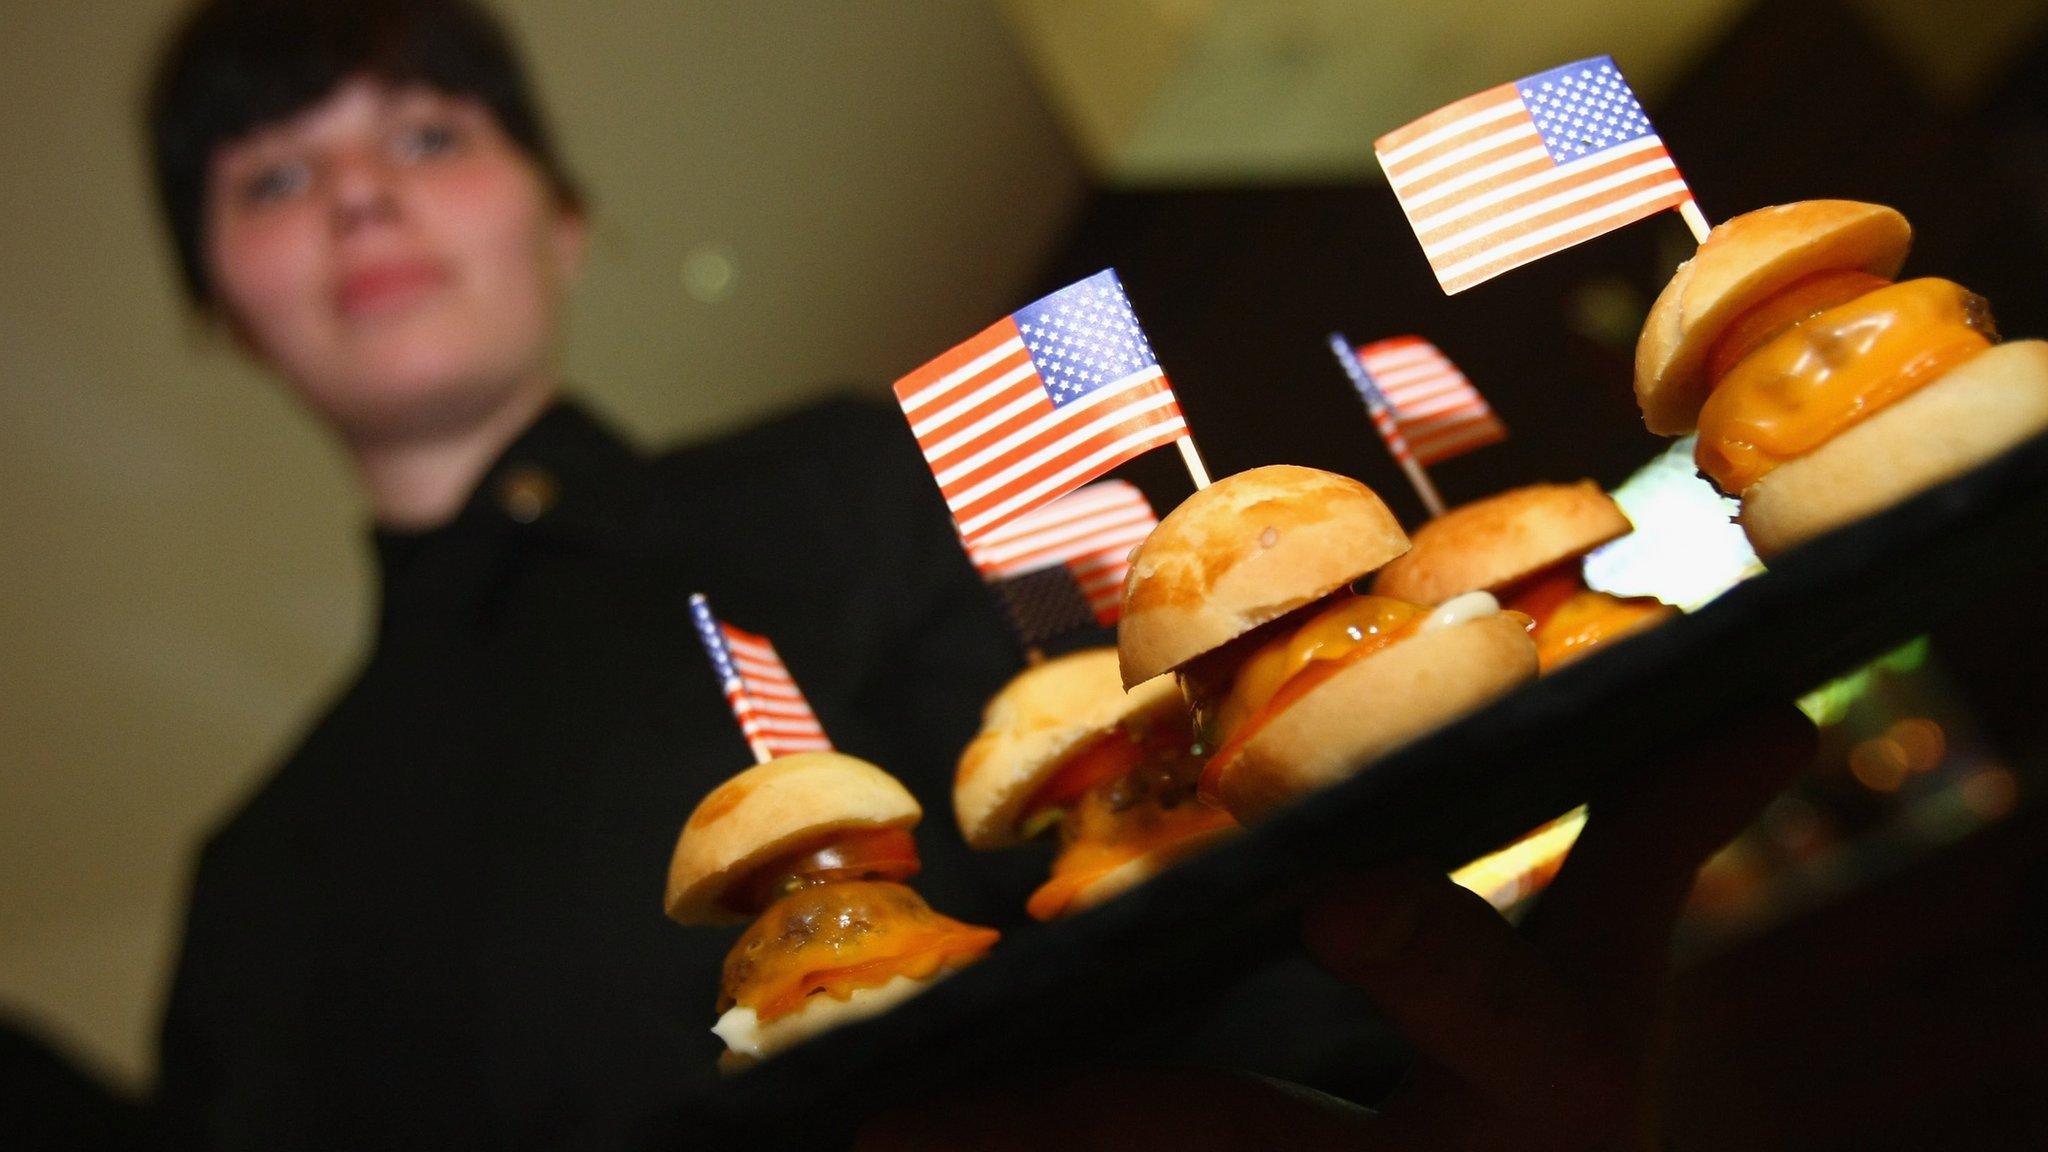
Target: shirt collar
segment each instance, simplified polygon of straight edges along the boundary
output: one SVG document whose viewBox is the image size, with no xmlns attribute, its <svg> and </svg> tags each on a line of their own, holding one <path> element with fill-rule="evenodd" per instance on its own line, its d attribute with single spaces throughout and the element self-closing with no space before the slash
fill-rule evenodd
<svg viewBox="0 0 2048 1152">
<path fill-rule="evenodd" d="M 632 525 L 645 498 L 644 459 L 626 442 L 574 401 L 556 400 L 488 469 L 459 512 L 449 523 L 422 532 L 372 531 L 383 589 L 383 627 L 423 609 L 443 609 L 482 598 L 496 583 L 506 561 L 523 547 L 538 544 L 585 548 L 618 539 Z"/>
</svg>

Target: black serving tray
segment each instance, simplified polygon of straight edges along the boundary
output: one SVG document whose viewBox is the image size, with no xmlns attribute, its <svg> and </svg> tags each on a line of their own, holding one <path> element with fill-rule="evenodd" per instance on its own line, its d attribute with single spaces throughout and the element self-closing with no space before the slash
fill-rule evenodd
<svg viewBox="0 0 2048 1152">
<path fill-rule="evenodd" d="M 726 1082 L 710 1097 L 682 1101 L 657 1124 L 657 1144 L 706 1147 L 743 1139 L 752 1147 L 843 1142 L 863 1117 L 943 1089 L 1026 1068 L 1088 1057 L 1168 1057 L 1157 1021 L 1292 945 L 1292 915 L 1308 881 L 1331 868 L 1425 856 L 1455 867 L 1582 803 L 1596 783 L 1704 725 L 1757 702 L 1792 698 L 1930 629 L 1942 616 L 2005 584 L 2048 568 L 2048 436 L 2040 436 L 1971 473 L 1799 548 L 1697 612 L 1584 659 L 1417 743 L 1116 901 L 1077 917 L 1011 932 L 988 957 L 885 1016 L 836 1031 Z"/>
</svg>

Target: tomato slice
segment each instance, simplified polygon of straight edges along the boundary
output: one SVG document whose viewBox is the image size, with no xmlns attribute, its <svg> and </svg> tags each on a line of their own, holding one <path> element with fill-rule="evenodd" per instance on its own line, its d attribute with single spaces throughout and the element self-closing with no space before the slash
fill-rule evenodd
<svg viewBox="0 0 2048 1152">
<path fill-rule="evenodd" d="M 800 847 L 759 866 L 745 878 L 729 886 L 721 902 L 732 911 L 753 916 L 795 888 L 843 880 L 903 881 L 917 874 L 921 866 L 911 832 L 900 828 L 850 830 L 831 833 L 827 839 Z"/>
<path fill-rule="evenodd" d="M 1580 572 L 1580 561 L 1574 558 L 1566 562 L 1525 578 L 1512 587 L 1501 591 L 1500 600 L 1503 607 L 1520 612 L 1532 620 L 1536 628 L 1541 629 L 1558 610 L 1574 596 L 1586 590 Z"/>
<path fill-rule="evenodd" d="M 1145 760 L 1145 746 L 1130 739 L 1122 731 L 1112 731 L 1084 747 L 1038 789 L 1027 803 L 1023 813 L 1023 822 L 1028 822 L 1032 816 L 1048 810 L 1068 808 L 1095 787 L 1126 775 L 1140 766 Z"/>
</svg>

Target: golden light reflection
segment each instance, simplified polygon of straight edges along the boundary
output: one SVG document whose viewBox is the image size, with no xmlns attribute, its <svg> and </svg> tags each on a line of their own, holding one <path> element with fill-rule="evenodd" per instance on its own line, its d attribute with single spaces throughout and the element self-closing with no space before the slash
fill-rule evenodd
<svg viewBox="0 0 2048 1152">
<path fill-rule="evenodd" d="M 1693 915 L 1716 920 L 1726 920 L 1740 915 L 1770 880 L 1771 864 L 1749 843 L 1739 840 L 1725 847 L 1708 860 L 1697 876 L 1686 906 Z"/>
<path fill-rule="evenodd" d="M 1931 771 L 1941 764 L 1947 752 L 1946 733 L 1938 723 L 1927 717 L 1907 717 L 1892 723 L 1881 735 L 1860 741 L 1851 748 L 1847 757 L 1848 770 L 1858 782 L 1874 791 L 1888 794 L 1901 788 L 1910 776 Z"/>
<path fill-rule="evenodd" d="M 1858 742 L 1851 748 L 1847 759 L 1851 774 L 1857 781 L 1873 791 L 1887 793 L 1896 791 L 1903 785 L 1911 771 L 1906 750 L 1896 741 L 1886 735 Z"/>
<path fill-rule="evenodd" d="M 1972 813 L 1987 821 L 2002 819 L 2016 808 L 2019 795 L 2019 780 L 2013 771 L 2003 767 L 1994 766 L 1978 770 L 1961 783 L 1961 792 L 1965 804 Z"/>
<path fill-rule="evenodd" d="M 1927 772 L 1938 766 L 1946 756 L 1947 746 L 1946 735 L 1942 727 L 1929 717 L 1908 717 L 1893 724 L 1885 735 L 1902 750 L 1909 770 L 1916 773 Z"/>
<path fill-rule="evenodd" d="M 1540 828 L 1507 847 L 1477 859 L 1451 873 L 1451 880 L 1480 896 L 1502 911 L 1542 890 L 1553 879 L 1586 822 L 1586 809 L 1581 807 Z"/>
</svg>

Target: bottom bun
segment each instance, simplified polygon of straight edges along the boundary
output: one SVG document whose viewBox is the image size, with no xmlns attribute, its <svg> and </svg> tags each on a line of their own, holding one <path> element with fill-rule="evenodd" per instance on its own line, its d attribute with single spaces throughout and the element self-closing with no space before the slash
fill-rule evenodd
<svg viewBox="0 0 2048 1152">
<path fill-rule="evenodd" d="M 1066 916 L 1094 907 L 1142 884 L 1179 861 L 1201 852 L 1211 845 L 1242 830 L 1234 827 L 1225 827 L 1191 836 L 1138 857 L 1103 874 L 1076 892 L 1059 915 Z"/>
<path fill-rule="evenodd" d="M 1739 521 L 1758 554 L 1767 560 L 1801 543 L 1900 502 L 1917 493 L 1965 473 L 2048 428 L 2048 342 L 2029 340 L 2000 344 L 1982 352 L 1912 394 L 1848 428 L 1808 454 L 1776 467 L 1743 492 Z"/>
<path fill-rule="evenodd" d="M 1223 769 L 1217 788 L 1225 807 L 1242 823 L 1250 823 L 1298 796 L 1346 778 L 1378 758 L 1470 712 L 1537 675 L 1537 651 L 1519 616 L 1497 612 L 1404 639 L 1332 676 L 1268 722 Z"/>
<path fill-rule="evenodd" d="M 952 970 L 948 968 L 928 979 L 919 980 L 902 974 L 879 986 L 855 989 L 844 1001 L 828 995 L 812 995 L 800 1009 L 763 1025 L 752 1007 L 734 1007 L 722 1015 L 712 1029 L 729 1047 L 718 1059 L 721 1072 L 738 1072 L 836 1027 L 882 1014 L 927 988 Z"/>
</svg>

